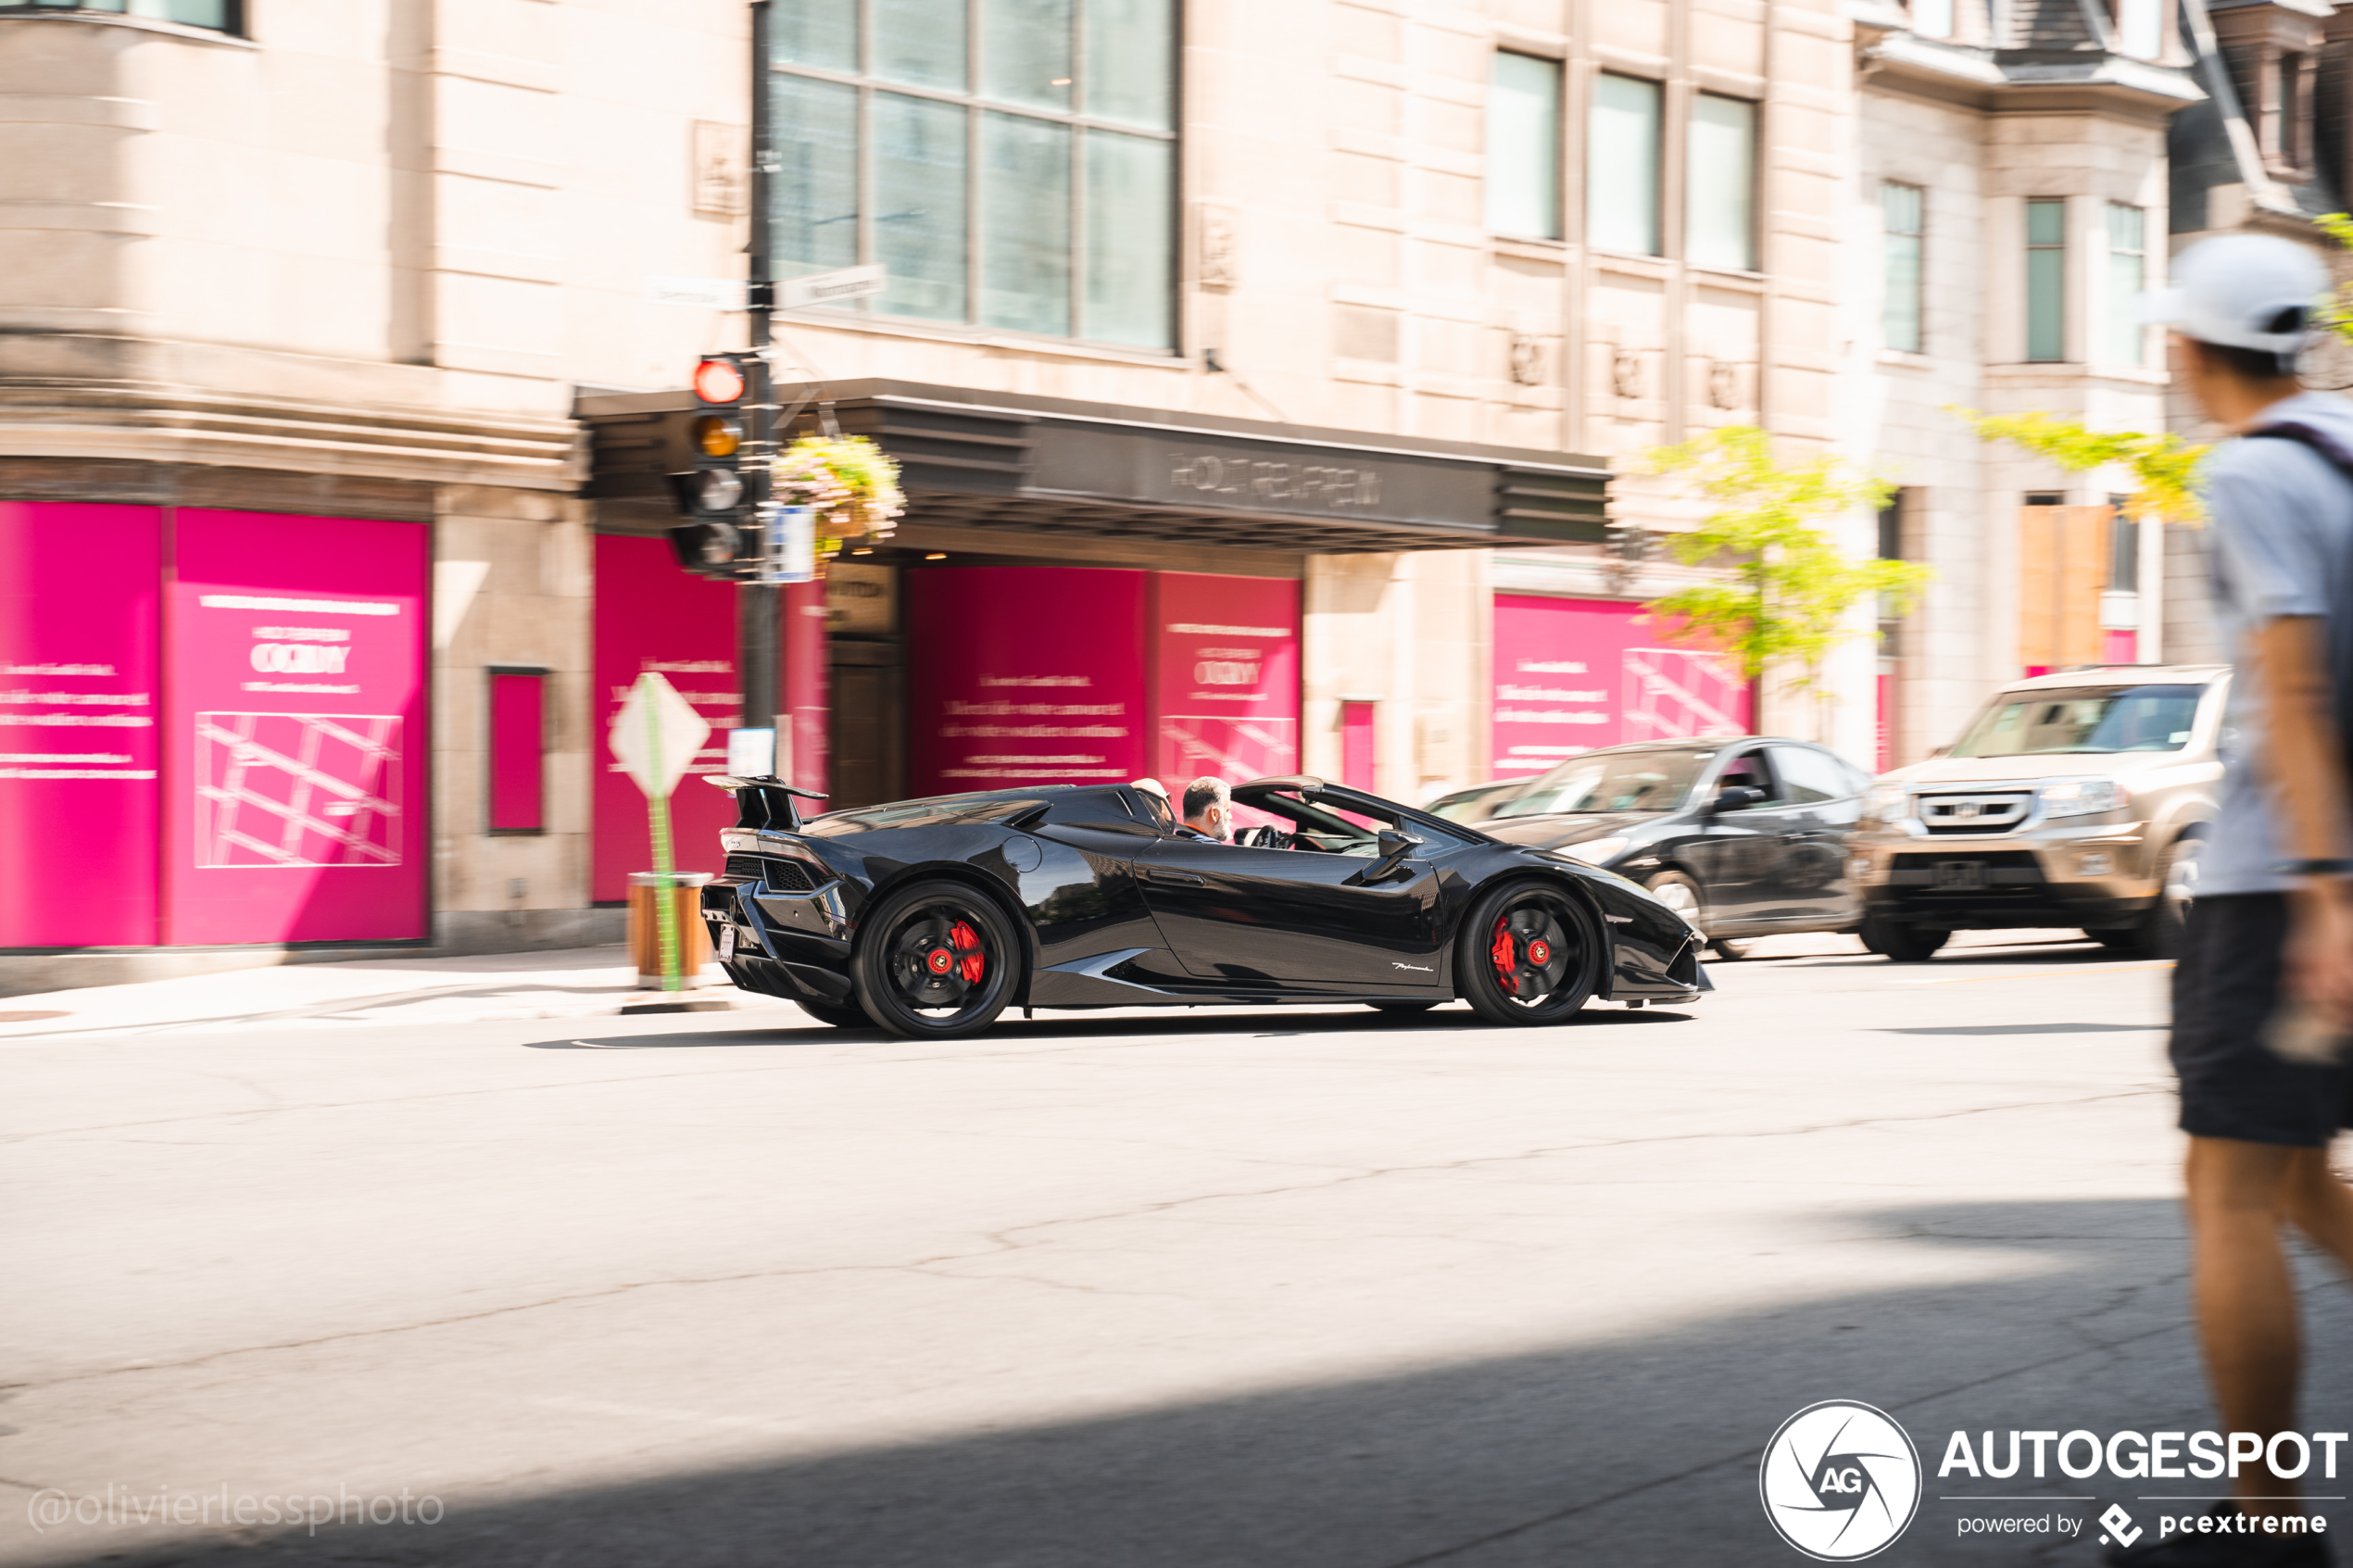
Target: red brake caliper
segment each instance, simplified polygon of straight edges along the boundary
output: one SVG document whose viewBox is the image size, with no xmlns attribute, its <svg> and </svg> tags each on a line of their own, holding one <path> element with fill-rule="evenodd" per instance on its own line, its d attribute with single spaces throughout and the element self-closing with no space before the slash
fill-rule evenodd
<svg viewBox="0 0 2353 1568">
<path fill-rule="evenodd" d="M 1515 943 L 1507 923 L 1507 916 L 1497 921 L 1491 950 L 1491 957 L 1503 989 L 1508 994 L 1516 995 L 1518 988 L 1516 974 L 1517 962 Z"/>
<path fill-rule="evenodd" d="M 985 972 L 986 960 L 976 935 L 968 924 L 960 921 L 951 929 L 950 937 L 953 947 L 962 954 L 961 973 L 968 983 L 979 983 Z"/>
</svg>

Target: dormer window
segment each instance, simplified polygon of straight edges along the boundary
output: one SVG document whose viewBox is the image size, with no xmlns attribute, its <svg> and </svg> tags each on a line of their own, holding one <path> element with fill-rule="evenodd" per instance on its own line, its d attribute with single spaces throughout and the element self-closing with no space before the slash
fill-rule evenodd
<svg viewBox="0 0 2353 1568">
<path fill-rule="evenodd" d="M 2259 57 L 2255 77 L 2255 103 L 2246 106 L 2254 123 L 2258 145 L 2268 172 L 2282 179 L 2299 180 L 2309 177 L 2311 161 L 2311 123 L 2316 56 L 2306 51 L 2266 49 Z"/>
</svg>

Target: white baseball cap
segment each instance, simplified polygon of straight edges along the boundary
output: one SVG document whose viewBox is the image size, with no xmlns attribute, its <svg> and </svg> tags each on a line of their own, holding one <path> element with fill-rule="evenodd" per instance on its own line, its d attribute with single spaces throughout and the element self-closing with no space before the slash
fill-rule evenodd
<svg viewBox="0 0 2353 1568">
<path fill-rule="evenodd" d="M 2313 251 L 2281 237 L 2236 233 L 2200 241 L 2172 260 L 2174 286 L 2141 295 L 2139 314 L 2144 321 L 2164 325 L 2199 342 L 2293 355 L 2304 346 L 2320 301 L 2330 286 L 2328 271 Z"/>
</svg>

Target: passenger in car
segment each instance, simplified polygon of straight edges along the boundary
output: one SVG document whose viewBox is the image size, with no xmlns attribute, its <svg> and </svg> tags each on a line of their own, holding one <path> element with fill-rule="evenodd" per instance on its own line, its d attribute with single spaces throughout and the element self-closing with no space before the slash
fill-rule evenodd
<svg viewBox="0 0 2353 1568">
<path fill-rule="evenodd" d="M 1203 839 L 1220 843 L 1231 842 L 1232 835 L 1231 788 L 1224 780 L 1204 774 L 1186 785 L 1182 804 L 1183 826 Z"/>
</svg>

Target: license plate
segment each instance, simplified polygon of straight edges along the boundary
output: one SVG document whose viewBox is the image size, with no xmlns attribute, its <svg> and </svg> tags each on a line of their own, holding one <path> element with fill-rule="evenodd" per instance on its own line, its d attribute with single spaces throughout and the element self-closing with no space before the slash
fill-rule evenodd
<svg viewBox="0 0 2353 1568">
<path fill-rule="evenodd" d="M 723 927 L 718 951 L 719 957 L 724 960 L 732 957 L 736 949 L 736 928 L 731 924 Z"/>
<path fill-rule="evenodd" d="M 1939 890 L 1960 891 L 1981 890 L 1985 885 L 1983 866 L 1979 861 L 1939 861 L 1934 868 L 1934 886 Z"/>
</svg>

